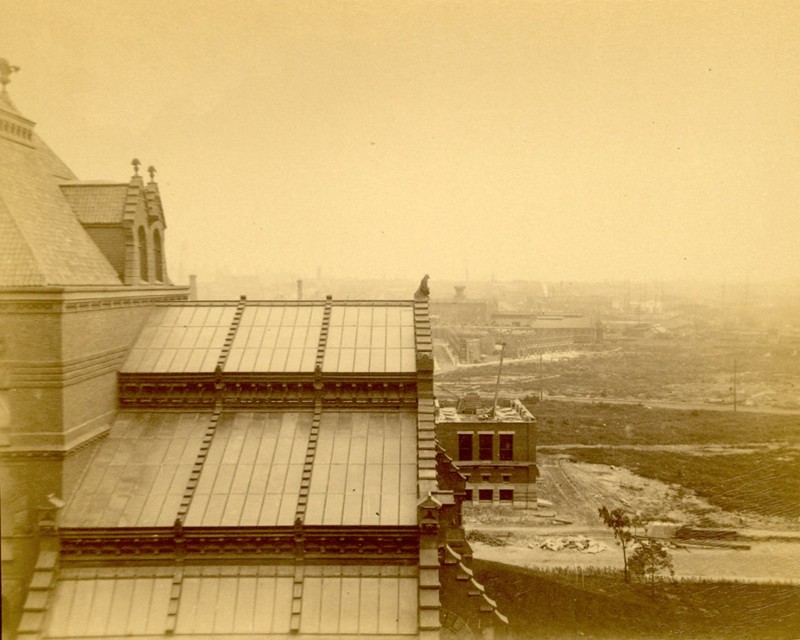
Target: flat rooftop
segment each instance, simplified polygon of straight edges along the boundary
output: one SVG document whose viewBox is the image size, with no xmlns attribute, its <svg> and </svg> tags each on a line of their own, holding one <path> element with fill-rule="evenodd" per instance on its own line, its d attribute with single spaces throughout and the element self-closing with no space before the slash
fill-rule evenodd
<svg viewBox="0 0 800 640">
<path fill-rule="evenodd" d="M 439 407 L 436 416 L 436 422 L 440 423 L 451 422 L 472 422 L 503 423 L 534 422 L 536 418 L 516 399 L 511 407 L 498 407 L 494 415 L 492 415 L 492 407 L 479 408 L 475 413 L 461 413 L 454 407 Z"/>
</svg>

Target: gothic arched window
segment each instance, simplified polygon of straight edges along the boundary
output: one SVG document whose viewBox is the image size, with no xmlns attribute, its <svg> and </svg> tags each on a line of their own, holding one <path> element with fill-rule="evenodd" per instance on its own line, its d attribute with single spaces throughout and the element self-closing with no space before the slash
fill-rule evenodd
<svg viewBox="0 0 800 640">
<path fill-rule="evenodd" d="M 164 276 L 163 253 L 163 249 L 162 238 L 159 230 L 155 228 L 153 236 L 153 245 L 155 265 L 155 279 L 159 282 L 164 282 L 165 278 Z"/>
<path fill-rule="evenodd" d="M 145 232 L 144 227 L 139 227 L 138 233 L 140 277 L 141 280 L 146 282 L 149 280 L 148 257 L 146 232 Z"/>
</svg>

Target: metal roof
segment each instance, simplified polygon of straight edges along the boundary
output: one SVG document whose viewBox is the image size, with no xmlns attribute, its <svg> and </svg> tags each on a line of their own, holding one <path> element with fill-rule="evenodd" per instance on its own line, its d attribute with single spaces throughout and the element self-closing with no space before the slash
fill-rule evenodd
<svg viewBox="0 0 800 640">
<path fill-rule="evenodd" d="M 224 373 L 313 373 L 320 353 L 323 373 L 338 374 L 366 373 L 371 374 L 412 373 L 416 371 L 415 333 L 413 303 L 329 301 L 324 302 L 243 301 L 238 304 L 241 313 L 236 314 L 237 303 L 185 303 L 157 307 L 149 318 L 120 371 L 126 374 L 188 373 L 212 372 L 218 363 Z M 223 346 L 227 337 L 231 338 L 230 349 L 223 354 Z"/>
<path fill-rule="evenodd" d="M 324 302 L 313 305 L 271 305 L 263 303 L 245 306 L 225 367 L 227 372 L 253 372 L 258 371 L 281 372 L 310 372 L 314 370 L 324 311 Z"/>
<path fill-rule="evenodd" d="M 392 372 L 412 372 L 416 370 L 413 307 L 407 306 L 348 305 L 334 307 L 331 312 L 330 326 L 322 371 L 340 373 L 363 372 L 377 373 Z"/>
<path fill-rule="evenodd" d="M 62 570 L 42 636 L 48 638 L 126 637 L 135 639 L 165 635 L 173 587 L 174 566 L 123 568 L 74 568 Z M 375 637 L 416 635 L 418 630 L 418 567 L 389 565 L 306 566 L 304 573 L 299 629 L 292 637 L 309 638 L 327 634 Z M 287 637 L 290 632 L 295 571 L 293 566 L 262 565 L 258 566 L 213 565 L 204 567 L 188 566 L 182 570 L 174 636 L 218 637 L 250 635 Z"/>
<path fill-rule="evenodd" d="M 417 523 L 416 507 L 417 489 L 417 440 L 416 415 L 413 411 L 402 412 L 323 412 L 312 473 L 309 498 L 305 519 L 306 525 L 413 525 Z"/>
<path fill-rule="evenodd" d="M 140 413 L 119 413 L 107 438 L 102 442 L 79 482 L 61 517 L 61 527 L 104 528 L 142 526 L 172 526 L 194 462 L 201 445 L 209 414 L 190 412 L 182 413 L 144 412 Z"/>
<path fill-rule="evenodd" d="M 157 307 L 153 310 L 122 367 L 120 372 L 155 372 L 162 373 L 213 372 L 218 361 L 236 311 L 235 303 L 207 304 Z"/>
<path fill-rule="evenodd" d="M 309 412 L 244 413 L 224 414 L 219 422 L 185 521 L 185 526 L 292 526 L 295 517 L 300 484 L 313 415 Z"/>
<path fill-rule="evenodd" d="M 81 478 L 61 517 L 62 528 L 172 527 L 190 485 L 190 477 L 212 417 L 211 413 L 154 411 L 150 412 L 121 412 Z M 348 526 L 355 525 L 405 526 L 417 524 L 417 424 L 414 410 L 321 411 L 305 520 L 306 525 Z M 293 526 L 314 415 L 312 411 L 222 412 L 206 455 L 184 522 L 186 527 L 268 527 Z"/>
</svg>

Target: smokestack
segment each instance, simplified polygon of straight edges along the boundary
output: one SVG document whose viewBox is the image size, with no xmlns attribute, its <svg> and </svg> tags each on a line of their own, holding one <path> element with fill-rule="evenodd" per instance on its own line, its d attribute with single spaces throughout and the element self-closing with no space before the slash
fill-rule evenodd
<svg viewBox="0 0 800 640">
<path fill-rule="evenodd" d="M 189 274 L 189 295 L 188 299 L 191 301 L 195 301 L 198 299 L 197 282 L 197 276 L 194 274 Z"/>
<path fill-rule="evenodd" d="M 297 283 L 297 300 L 302 302 L 303 298 L 303 280 L 298 278 Z"/>
</svg>

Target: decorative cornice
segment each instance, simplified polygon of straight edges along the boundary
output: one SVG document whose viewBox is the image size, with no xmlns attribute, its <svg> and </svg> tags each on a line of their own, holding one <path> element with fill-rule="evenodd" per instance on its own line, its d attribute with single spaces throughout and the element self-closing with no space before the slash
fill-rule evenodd
<svg viewBox="0 0 800 640">
<path fill-rule="evenodd" d="M 295 409 L 302 407 L 311 410 L 318 398 L 324 407 L 345 407 L 349 410 L 362 408 L 369 410 L 390 407 L 416 407 L 416 382 L 412 376 L 405 379 L 330 379 L 325 376 L 316 378 L 308 374 L 292 380 L 285 376 L 229 376 L 224 373 L 196 375 L 119 374 L 119 402 L 121 407 L 185 407 L 207 407 L 213 404 L 218 393 L 226 410 Z"/>
<path fill-rule="evenodd" d="M 234 556 L 238 564 L 257 564 L 265 561 L 293 563 L 296 559 L 296 545 L 297 527 L 243 528 L 176 528 L 86 529 L 60 529 L 62 563 L 72 566 L 96 564 L 111 561 L 118 565 L 133 564 L 180 556 L 187 567 L 195 561 L 210 565 L 216 560 L 229 560 Z M 419 531 L 417 527 L 311 527 L 301 526 L 299 530 L 304 540 L 302 561 L 308 564 L 350 563 L 369 564 L 417 564 L 419 544 Z"/>
<path fill-rule="evenodd" d="M 19 388 L 34 387 L 38 388 L 47 387 L 61 387 L 74 384 L 109 373 L 115 373 L 119 368 L 128 352 L 128 348 L 119 348 L 64 361 L 5 361 L 11 372 L 11 386 Z"/>
<path fill-rule="evenodd" d="M 12 296 L 17 300 L 7 297 L 0 299 L 0 313 L 30 314 L 41 313 L 69 313 L 107 309 L 126 308 L 172 302 L 185 302 L 188 298 L 188 288 L 167 286 L 159 290 L 149 289 L 146 295 L 126 296 L 99 297 L 78 299 L 57 297 L 47 298 L 45 292 L 36 298 L 17 296 Z M 5 292 L 0 291 L 0 297 Z"/>
<path fill-rule="evenodd" d="M 0 460 L 64 460 L 93 445 L 107 436 L 109 430 L 105 429 L 99 433 L 97 433 L 76 445 L 68 449 L 34 449 L 18 447 L 4 448 L 0 448 Z"/>
</svg>

